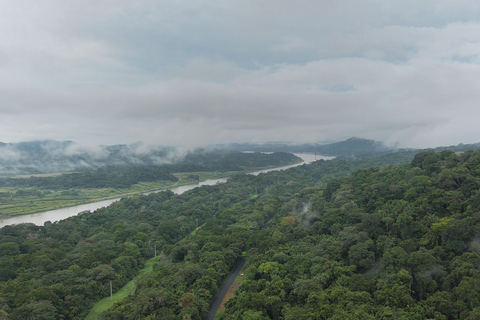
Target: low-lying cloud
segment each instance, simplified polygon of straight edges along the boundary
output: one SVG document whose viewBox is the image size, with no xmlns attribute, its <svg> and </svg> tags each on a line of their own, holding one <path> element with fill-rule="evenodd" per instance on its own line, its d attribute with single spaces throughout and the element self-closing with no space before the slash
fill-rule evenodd
<svg viewBox="0 0 480 320">
<path fill-rule="evenodd" d="M 174 145 L 191 146 L 210 143 L 282 141 L 303 142 L 332 141 L 358 136 L 407 147 L 422 147 L 479 142 L 480 130 L 474 121 L 480 117 L 478 103 L 480 96 L 480 24 L 477 20 L 480 8 L 476 1 L 437 1 L 433 10 L 430 1 L 396 1 L 298 2 L 259 3 L 252 1 L 211 2 L 207 5 L 169 1 L 134 4 L 121 0 L 113 7 L 101 1 L 92 6 L 79 1 L 63 2 L 54 0 L 45 6 L 21 4 L 12 0 L 5 3 L 7 14 L 0 14 L 0 81 L 0 142 L 44 139 L 71 140 L 90 145 L 143 142 L 154 145 Z"/>
</svg>

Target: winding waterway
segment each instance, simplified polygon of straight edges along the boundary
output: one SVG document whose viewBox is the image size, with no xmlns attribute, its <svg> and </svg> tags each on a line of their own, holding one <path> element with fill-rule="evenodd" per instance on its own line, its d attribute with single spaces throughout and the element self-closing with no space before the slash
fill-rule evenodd
<svg viewBox="0 0 480 320">
<path fill-rule="evenodd" d="M 16 216 L 0 219 L 0 228 L 7 225 L 26 223 L 32 223 L 38 225 L 42 225 L 47 221 L 53 222 L 77 215 L 79 213 L 85 211 L 93 211 L 100 208 L 109 206 L 111 204 L 121 199 L 121 197 L 117 198 L 99 201 L 81 205 L 63 208 L 36 213 Z M 262 170 L 250 173 L 250 174 L 257 175 L 261 173 L 266 173 L 272 171 L 284 170 L 293 167 L 313 162 L 320 159 L 329 160 L 335 157 L 322 156 L 311 154 L 294 154 L 299 157 L 302 158 L 303 162 L 297 164 Z M 206 185 L 213 185 L 226 182 L 229 178 L 222 178 L 218 179 L 212 179 L 197 183 L 170 188 L 170 190 L 177 194 L 181 194 L 189 190 Z M 157 193 L 164 190 L 158 190 Z"/>
</svg>

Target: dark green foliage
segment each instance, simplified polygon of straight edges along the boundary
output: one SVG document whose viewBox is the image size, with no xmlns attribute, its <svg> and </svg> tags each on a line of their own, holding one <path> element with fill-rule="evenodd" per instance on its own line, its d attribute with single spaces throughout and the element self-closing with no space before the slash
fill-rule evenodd
<svg viewBox="0 0 480 320">
<path fill-rule="evenodd" d="M 189 154 L 182 160 L 174 164 L 150 165 L 111 165 L 88 171 L 88 170 L 48 177 L 42 177 L 32 176 L 28 178 L 0 178 L 0 186 L 24 188 L 30 188 L 34 187 L 42 189 L 61 190 L 69 190 L 63 195 L 72 195 L 71 192 L 75 192 L 74 188 L 128 188 L 137 183 L 141 182 L 164 181 L 179 181 L 172 173 L 177 172 L 211 172 L 242 171 L 248 168 L 260 168 L 270 166 L 280 166 L 300 162 L 300 158 L 288 153 L 276 153 L 272 154 L 252 153 L 212 152 L 198 152 Z M 41 196 L 43 192 L 33 189 L 21 190 L 17 191 L 18 195 L 34 195 Z M 198 176 L 192 176 L 198 180 Z"/>
<path fill-rule="evenodd" d="M 14 319 L 36 310 L 46 318 L 76 319 L 84 317 L 93 303 L 108 294 L 110 279 L 119 287 L 133 277 L 146 259 L 153 255 L 153 244 L 163 254 L 151 272 L 138 277 L 136 290 L 101 316 L 105 319 L 203 319 L 213 298 L 241 256 L 246 256 L 247 264 L 242 284 L 230 301 L 220 319 L 475 319 L 480 312 L 480 192 L 480 151 L 469 151 L 459 155 L 446 151 L 436 153 L 428 151 L 415 157 L 411 163 L 392 167 L 392 155 L 355 160 L 339 159 L 256 176 L 237 175 L 224 184 L 194 189 L 179 196 L 167 192 L 124 199 L 109 207 L 41 227 L 30 225 L 11 226 L 0 229 L 0 309 Z"/>
<path fill-rule="evenodd" d="M 253 248 L 248 251 L 251 264 L 247 274 L 252 279 L 239 288 L 236 295 L 228 304 L 224 319 L 241 319 L 253 312 L 274 319 L 278 316 L 269 312 L 266 301 L 274 295 L 280 298 L 280 315 L 287 319 L 381 319 L 385 318 L 422 319 L 474 319 L 480 309 L 478 300 L 480 244 L 478 239 L 480 231 L 478 192 L 480 162 L 477 151 L 469 151 L 459 156 L 446 150 L 439 153 L 428 151 L 415 157 L 411 165 L 378 169 L 359 170 L 349 177 L 330 181 L 324 191 L 324 200 L 310 194 L 312 215 L 302 226 L 310 231 L 308 236 L 298 227 L 290 237 L 280 222 L 269 226 L 268 232 L 275 241 L 264 251 Z M 280 251 L 282 264 L 288 268 L 286 274 L 275 279 L 263 277 L 258 268 L 269 261 L 270 252 L 276 257 Z M 293 291 L 288 291 L 286 284 L 282 287 L 285 292 L 273 290 L 280 282 L 294 281 Z M 248 304 L 251 299 L 263 302 L 261 306 Z M 300 221 L 306 214 L 297 216 Z"/>
<path fill-rule="evenodd" d="M 136 183 L 142 181 L 146 182 L 163 180 L 170 181 L 176 181 L 179 179 L 174 176 L 165 168 L 161 166 L 143 166 L 139 167 L 112 167 L 102 168 L 95 171 L 90 171 L 77 173 L 63 174 L 58 176 L 48 177 L 37 177 L 33 176 L 29 178 L 5 178 L 0 180 L 2 186 L 27 188 L 32 187 L 42 188 L 56 190 L 78 188 L 104 188 L 108 187 L 117 188 L 127 188 Z M 21 190 L 21 192 L 33 192 L 30 190 Z M 41 192 L 37 190 L 32 190 L 35 192 Z"/>
</svg>

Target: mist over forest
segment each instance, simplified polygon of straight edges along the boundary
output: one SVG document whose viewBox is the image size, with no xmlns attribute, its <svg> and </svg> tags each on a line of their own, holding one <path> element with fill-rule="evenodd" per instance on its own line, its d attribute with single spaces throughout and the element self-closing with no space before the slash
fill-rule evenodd
<svg viewBox="0 0 480 320">
<path fill-rule="evenodd" d="M 24 142 L 18 143 L 0 144 L 0 174 L 5 175 L 54 173 L 90 169 L 95 169 L 106 166 L 135 165 L 160 165 L 166 163 L 170 163 L 181 157 L 175 148 L 167 147 L 159 147 L 147 146 L 141 143 L 128 145 L 98 146 L 82 146 L 76 143 L 69 141 L 63 141 L 46 140 L 42 141 Z"/>
<path fill-rule="evenodd" d="M 480 313 L 480 252 L 479 248 L 480 220 L 480 150 L 473 144 L 423 150 L 380 150 L 370 153 L 352 153 L 293 167 L 287 170 L 251 175 L 239 171 L 224 183 L 196 188 L 179 195 L 166 191 L 144 195 L 136 193 L 98 210 L 84 212 L 57 222 L 46 221 L 42 226 L 26 223 L 0 227 L 0 315 L 7 319 L 22 320 L 34 314 L 34 319 L 190 319 L 203 320 L 211 311 L 220 319 L 304 320 L 369 319 L 475 319 Z M 2 178 L 1 203 L 18 199 L 26 205 L 69 198 L 77 199 L 90 189 L 97 193 L 105 189 L 129 188 L 118 183 L 153 183 L 156 178 L 163 182 L 198 181 L 203 173 L 270 164 L 299 163 L 295 156 L 286 152 L 266 153 L 230 151 L 188 153 L 178 162 L 156 166 L 123 165 L 93 172 L 67 173 L 50 177 Z M 228 300 L 220 310 L 211 309 L 212 302 L 229 276 L 240 262 L 244 276 L 236 278 Z M 334 145 L 341 152 L 344 144 L 356 143 L 378 148 L 377 142 L 355 138 Z"/>
<path fill-rule="evenodd" d="M 278 320 L 480 320 L 480 97 L 480 1 L 427 0 L 259 1 L 251 0 L 175 1 L 68 1 L 2 0 L 0 14 L 0 275 L 0 320 Z"/>
<path fill-rule="evenodd" d="M 391 152 L 399 149 L 394 147 L 387 147 L 383 142 L 354 137 L 343 141 L 324 143 L 296 144 L 279 142 L 263 143 L 236 143 L 211 145 L 189 149 L 184 147 L 148 145 L 140 142 L 133 144 L 123 144 L 106 146 L 102 145 L 85 146 L 71 141 L 62 141 L 48 140 L 14 143 L 0 143 L 0 175 L 19 175 L 42 174 L 68 172 L 80 170 L 95 170 L 102 167 L 121 166 L 155 166 L 189 161 L 184 157 L 206 153 L 249 152 L 276 152 L 313 153 L 318 155 L 356 157 L 372 153 Z M 467 144 L 448 147 L 460 151 L 475 148 L 480 144 Z M 447 147 L 437 147 L 438 151 Z"/>
<path fill-rule="evenodd" d="M 389 150 L 383 143 L 359 138 L 352 138 L 346 141 L 327 144 L 311 144 L 295 145 L 282 143 L 213 145 L 189 149 L 170 146 L 154 146 L 141 143 L 104 146 L 83 146 L 71 141 L 59 141 L 49 140 L 15 143 L 0 143 L 0 175 L 17 175 L 67 172 L 79 170 L 94 170 L 102 167 L 113 166 L 147 166 L 177 163 L 188 160 L 188 156 L 210 153 L 243 152 L 249 151 L 262 152 L 307 152 L 333 156 L 345 155 L 349 156 Z"/>
</svg>

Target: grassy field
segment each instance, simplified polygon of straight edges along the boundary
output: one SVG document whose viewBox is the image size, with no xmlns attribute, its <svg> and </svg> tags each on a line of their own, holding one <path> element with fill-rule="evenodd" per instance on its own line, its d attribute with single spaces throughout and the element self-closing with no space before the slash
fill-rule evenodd
<svg viewBox="0 0 480 320">
<path fill-rule="evenodd" d="M 195 172 L 173 173 L 179 180 L 174 183 L 170 181 L 143 182 L 133 185 L 127 189 L 102 188 L 88 189 L 82 189 L 56 190 L 32 188 L 22 188 L 6 187 L 0 188 L 0 217 L 4 217 L 41 212 L 65 207 L 74 206 L 109 199 L 160 190 L 164 190 L 178 186 L 196 183 L 210 179 L 216 179 L 231 176 L 236 174 L 245 173 L 272 168 L 273 166 L 268 167 L 254 168 L 245 168 L 241 171 L 217 172 Z"/>
<path fill-rule="evenodd" d="M 117 301 L 121 300 L 130 294 L 134 292 L 136 288 L 135 283 L 135 279 L 133 279 L 120 289 L 114 294 L 101 300 L 95 304 L 85 319 L 88 320 L 96 320 L 101 313 L 107 310 Z M 147 260 L 143 269 L 138 272 L 137 277 L 143 274 L 147 273 L 152 272 L 154 263 L 160 259 L 160 256 Z"/>
<path fill-rule="evenodd" d="M 143 182 L 133 185 L 127 189 L 102 188 L 86 189 L 55 190 L 31 188 L 18 188 L 8 187 L 0 188 L 0 216 L 12 216 L 33 213 L 94 202 L 97 201 L 159 190 L 163 190 L 182 185 L 195 183 L 209 179 L 213 179 L 234 174 L 239 172 L 222 172 L 204 172 L 200 173 L 181 173 L 175 174 L 180 180 L 174 184 L 170 181 Z M 198 176 L 198 179 L 191 176 Z"/>
<path fill-rule="evenodd" d="M 34 213 L 72 206 L 84 204 L 102 200 L 143 193 L 151 191 L 164 190 L 178 186 L 196 183 L 210 179 L 216 179 L 230 176 L 241 173 L 265 169 L 263 168 L 249 168 L 244 171 L 220 172 L 197 172 L 177 173 L 173 174 L 179 179 L 178 182 L 172 183 L 171 181 L 141 182 L 126 189 L 103 188 L 87 189 L 54 190 L 33 188 L 18 188 L 8 187 L 0 188 L 0 216 L 10 216 Z"/>
<path fill-rule="evenodd" d="M 45 189 L 25 188 L 26 189 L 12 188 L 0 188 L 0 216 L 10 216 L 37 212 L 51 210 L 63 207 L 72 206 L 120 196 L 122 192 L 111 188 L 95 189 L 75 189 L 58 191 Z"/>
</svg>

